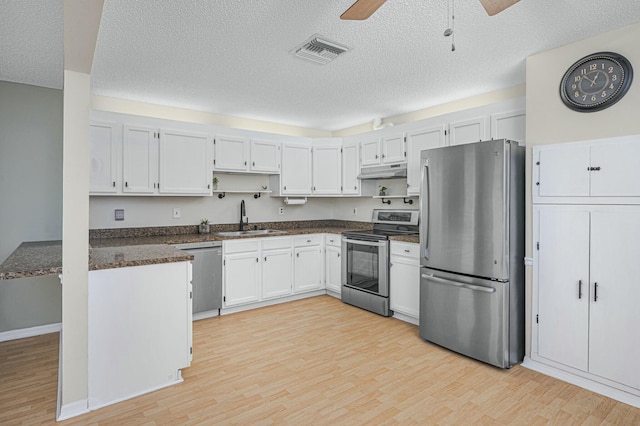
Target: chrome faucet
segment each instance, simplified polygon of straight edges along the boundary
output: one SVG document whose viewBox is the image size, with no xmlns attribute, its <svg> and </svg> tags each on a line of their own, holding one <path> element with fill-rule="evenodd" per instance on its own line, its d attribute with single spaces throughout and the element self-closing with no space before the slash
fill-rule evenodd
<svg viewBox="0 0 640 426">
<path fill-rule="evenodd" d="M 248 217 L 246 216 L 245 201 L 241 199 L 240 210 L 240 217 L 239 230 L 242 231 L 245 225 L 248 225 Z"/>
</svg>

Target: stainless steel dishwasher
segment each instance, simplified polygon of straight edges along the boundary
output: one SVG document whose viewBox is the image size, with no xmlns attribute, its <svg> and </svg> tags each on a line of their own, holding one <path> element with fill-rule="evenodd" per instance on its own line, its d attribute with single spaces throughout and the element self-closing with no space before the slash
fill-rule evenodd
<svg viewBox="0 0 640 426">
<path fill-rule="evenodd" d="M 192 304 L 194 320 L 205 318 L 217 315 L 222 307 L 222 241 L 205 242 L 180 244 L 173 246 L 179 249 L 186 251 L 194 256 L 192 263 L 193 279 L 192 278 L 193 294 Z"/>
</svg>

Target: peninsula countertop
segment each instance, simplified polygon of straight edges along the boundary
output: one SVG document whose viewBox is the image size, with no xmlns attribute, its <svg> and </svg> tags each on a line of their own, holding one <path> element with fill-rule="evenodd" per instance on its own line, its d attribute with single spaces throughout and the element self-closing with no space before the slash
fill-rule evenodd
<svg viewBox="0 0 640 426">
<path fill-rule="evenodd" d="M 145 245 L 90 248 L 88 271 L 164 263 L 177 262 L 192 260 L 193 256 L 185 251 L 179 250 L 165 244 L 150 244 Z M 0 280 L 43 276 L 50 275 L 58 275 L 62 273 L 62 241 L 52 241 L 24 242 L 0 265 Z"/>
</svg>

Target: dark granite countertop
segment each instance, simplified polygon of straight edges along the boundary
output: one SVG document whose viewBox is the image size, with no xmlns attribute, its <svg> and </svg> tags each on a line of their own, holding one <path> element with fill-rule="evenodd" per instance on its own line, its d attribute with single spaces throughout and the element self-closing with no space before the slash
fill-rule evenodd
<svg viewBox="0 0 640 426">
<path fill-rule="evenodd" d="M 18 278 L 33 277 L 57 274 L 62 274 L 62 241 L 53 241 L 23 242 L 0 266 L 0 280 Z"/>
<path fill-rule="evenodd" d="M 214 233 L 234 229 L 232 225 L 216 225 L 210 234 L 196 234 L 197 226 L 146 228 L 95 230 L 90 231 L 90 251 L 88 270 L 98 270 L 192 260 L 193 256 L 184 251 L 173 248 L 171 245 L 187 243 L 252 238 L 268 238 L 270 235 L 248 235 L 229 237 L 221 237 Z M 0 280 L 50 275 L 62 273 L 62 241 L 23 242 L 0 266 Z M 370 228 L 371 224 L 360 222 L 332 221 L 311 221 L 264 223 L 259 224 L 262 229 L 284 229 L 286 233 L 272 236 L 290 236 L 320 233 L 332 233 L 339 234 L 344 231 Z"/>
<path fill-rule="evenodd" d="M 143 245 L 110 247 L 90 248 L 90 252 L 88 270 L 97 270 L 185 261 L 192 260 L 193 256 L 186 252 L 164 244 L 157 244 L 153 245 Z M 43 276 L 48 275 L 57 275 L 62 273 L 62 241 L 43 241 L 41 242 L 24 242 L 0 266 L 0 280 Z"/>
<path fill-rule="evenodd" d="M 389 239 L 393 241 L 398 241 L 412 243 L 418 243 L 419 245 L 419 236 L 417 235 L 397 235 L 393 236 L 390 236 Z"/>
</svg>

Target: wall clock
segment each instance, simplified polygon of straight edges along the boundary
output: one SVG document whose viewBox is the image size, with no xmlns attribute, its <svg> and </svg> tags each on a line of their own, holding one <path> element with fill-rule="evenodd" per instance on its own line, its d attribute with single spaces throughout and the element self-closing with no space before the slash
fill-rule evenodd
<svg viewBox="0 0 640 426">
<path fill-rule="evenodd" d="M 567 70 L 562 79 L 560 87 L 561 98 L 565 105 L 573 110 L 581 112 L 593 112 L 602 110 L 611 106 L 621 99 L 629 90 L 633 76 L 633 69 L 630 63 L 624 56 L 610 52 L 599 52 L 584 57 L 577 61 Z"/>
</svg>

